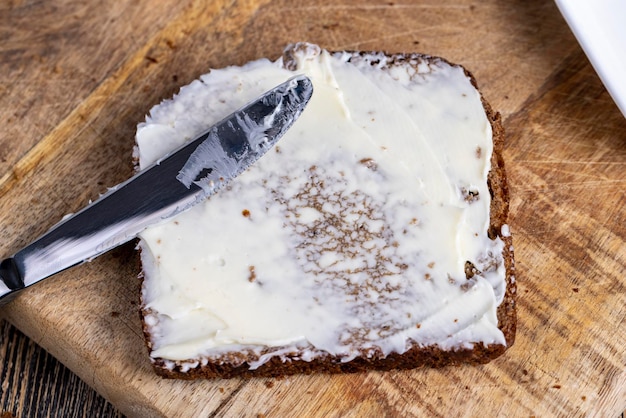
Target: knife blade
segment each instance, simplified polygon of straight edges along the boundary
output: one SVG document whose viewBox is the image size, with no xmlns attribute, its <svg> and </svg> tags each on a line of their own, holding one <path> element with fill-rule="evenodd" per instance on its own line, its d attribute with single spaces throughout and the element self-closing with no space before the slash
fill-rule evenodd
<svg viewBox="0 0 626 418">
<path fill-rule="evenodd" d="M 0 263 L 0 306 L 13 299 L 16 294 L 28 287 L 63 270 L 90 260 L 134 238 L 148 226 L 170 218 L 212 195 L 246 169 L 271 148 L 299 117 L 310 98 L 313 90 L 311 81 L 306 76 L 296 76 L 281 84 L 219 122 L 199 136 L 124 182 L 112 188 L 98 199 L 75 214 L 64 219 L 35 241 Z"/>
</svg>

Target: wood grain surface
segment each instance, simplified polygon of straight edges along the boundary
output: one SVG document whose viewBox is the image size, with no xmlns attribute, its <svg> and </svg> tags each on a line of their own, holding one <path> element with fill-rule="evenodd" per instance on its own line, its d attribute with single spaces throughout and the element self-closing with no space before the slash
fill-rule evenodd
<svg viewBox="0 0 626 418">
<path fill-rule="evenodd" d="M 82 2 L 78 1 L 31 2 L 14 0 L 0 4 L 0 191 L 0 255 L 10 255 L 56 223 L 64 214 L 73 212 L 131 174 L 130 159 L 135 128 L 150 108 L 208 70 L 263 57 L 277 58 L 287 43 L 304 40 L 335 50 L 347 49 L 424 52 L 466 65 L 474 74 L 487 100 L 502 113 L 507 139 L 505 154 L 511 193 L 511 220 L 517 263 L 519 325 L 516 343 L 504 356 L 485 366 L 332 376 L 322 375 L 269 379 L 198 381 L 190 382 L 163 380 L 153 375 L 143 343 L 137 307 L 139 286 L 134 250 L 130 244 L 40 284 L 0 310 L 0 314 L 55 357 L 127 416 L 577 416 L 618 416 L 626 407 L 626 121 L 610 98 L 553 3 L 549 1 L 357 1 L 219 0 L 203 2 L 186 0 Z M 15 398 L 22 409 L 45 396 L 62 409 L 46 372 L 26 372 L 29 386 L 47 385 L 48 390 L 22 397 L 9 353 L 32 350 L 32 343 L 5 326 L 1 343 L 3 359 L 1 408 L 19 416 Z M 74 409 L 41 410 L 41 416 L 81 416 L 85 404 L 104 417 L 117 412 L 85 390 L 85 402 Z"/>
<path fill-rule="evenodd" d="M 0 379 L 2 383 L 2 389 L 0 393 L 0 418 L 22 417 L 122 417 L 122 415 L 109 403 L 53 357 L 5 321 L 0 330 L 0 357 L 3 361 L 0 365 Z"/>
</svg>

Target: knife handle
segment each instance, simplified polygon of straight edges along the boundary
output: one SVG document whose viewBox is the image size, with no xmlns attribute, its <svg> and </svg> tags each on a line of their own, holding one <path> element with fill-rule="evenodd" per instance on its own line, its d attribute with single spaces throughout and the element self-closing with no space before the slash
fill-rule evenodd
<svg viewBox="0 0 626 418">
<path fill-rule="evenodd" d="M 0 306 L 4 305 L 12 300 L 20 290 L 24 289 L 25 285 L 22 278 L 14 258 L 7 258 L 0 263 Z"/>
</svg>

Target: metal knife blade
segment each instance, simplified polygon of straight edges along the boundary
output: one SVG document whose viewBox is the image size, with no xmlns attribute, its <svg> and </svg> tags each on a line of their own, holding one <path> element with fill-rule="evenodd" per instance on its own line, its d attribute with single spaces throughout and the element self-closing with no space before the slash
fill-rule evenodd
<svg viewBox="0 0 626 418">
<path fill-rule="evenodd" d="M 114 188 L 77 213 L 63 220 L 31 244 L 0 263 L 0 305 L 7 303 L 21 290 L 63 270 L 92 259 L 134 238 L 147 227 L 177 214 L 210 196 L 247 168 L 272 147 L 300 115 L 312 95 L 312 83 L 306 76 L 296 76 L 264 94 L 259 98 L 221 121 L 200 136 Z"/>
</svg>

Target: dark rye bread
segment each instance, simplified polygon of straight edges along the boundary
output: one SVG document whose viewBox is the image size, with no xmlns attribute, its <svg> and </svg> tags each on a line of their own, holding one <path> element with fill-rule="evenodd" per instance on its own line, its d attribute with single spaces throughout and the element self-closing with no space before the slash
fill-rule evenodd
<svg viewBox="0 0 626 418">
<path fill-rule="evenodd" d="M 304 373 L 348 373 L 375 370 L 410 369 L 420 367 L 430 367 L 437 368 L 452 365 L 487 363 L 501 355 L 514 344 L 516 329 L 516 287 L 514 275 L 514 261 L 511 235 L 502 235 L 502 226 L 507 224 L 509 207 L 509 196 L 503 156 L 504 144 L 504 131 L 499 113 L 494 111 L 481 94 L 481 100 L 487 117 L 491 125 L 493 134 L 493 151 L 488 179 L 488 185 L 491 197 L 489 237 L 493 239 L 499 237 L 504 243 L 503 257 L 506 270 L 506 289 L 504 299 L 497 309 L 498 326 L 505 336 L 507 345 L 490 345 L 486 346 L 481 343 L 474 343 L 472 349 L 464 349 L 444 350 L 436 346 L 421 347 L 416 344 L 403 354 L 392 353 L 386 356 L 379 352 L 363 351 L 363 355 L 348 362 L 343 362 L 329 354 L 318 352 L 319 356 L 310 361 L 305 361 L 298 358 L 300 353 L 296 352 L 286 355 L 287 361 L 275 356 L 254 370 L 250 370 L 246 361 L 254 361 L 259 357 L 250 353 L 229 354 L 212 361 L 189 368 L 185 365 L 194 361 L 182 361 L 174 362 L 174 368 L 171 360 L 152 359 L 153 368 L 158 375 L 167 378 L 187 379 L 249 377 L 276 377 Z M 387 66 L 398 65 L 413 65 L 417 62 L 426 62 L 433 65 L 439 62 L 462 68 L 474 87 L 478 90 L 476 81 L 471 73 L 459 65 L 451 64 L 442 58 L 412 53 L 414 54 L 384 54 L 387 58 Z M 351 53 L 351 59 L 364 60 L 372 65 L 379 65 L 378 58 L 384 53 L 356 51 Z M 149 350 L 151 350 L 150 328 L 143 319 L 148 312 L 143 310 L 142 314 L 143 330 Z M 283 57 L 285 68 L 294 69 L 293 59 L 288 50 Z M 473 273 L 470 267 L 465 270 L 469 279 Z M 261 355 L 267 352 L 262 350 Z"/>
</svg>

